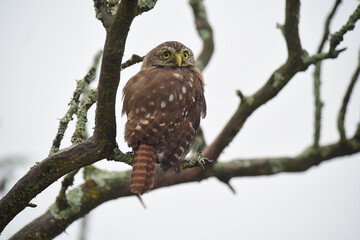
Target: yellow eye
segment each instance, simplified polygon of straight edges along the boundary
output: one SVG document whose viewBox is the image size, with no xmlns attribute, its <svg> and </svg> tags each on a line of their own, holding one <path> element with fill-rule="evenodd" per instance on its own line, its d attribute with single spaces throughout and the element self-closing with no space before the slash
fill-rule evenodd
<svg viewBox="0 0 360 240">
<path fill-rule="evenodd" d="M 184 59 L 188 59 L 189 55 L 189 54 L 186 50 L 183 54 L 183 56 L 186 58 Z"/>
<path fill-rule="evenodd" d="M 163 50 L 162 57 L 166 59 L 170 57 L 170 55 L 171 55 L 169 51 L 165 50 L 164 52 Z"/>
</svg>

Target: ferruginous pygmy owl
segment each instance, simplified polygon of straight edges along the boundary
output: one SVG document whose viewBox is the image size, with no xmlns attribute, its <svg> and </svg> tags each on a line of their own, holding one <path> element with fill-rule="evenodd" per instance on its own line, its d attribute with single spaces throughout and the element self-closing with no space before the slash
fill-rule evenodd
<svg viewBox="0 0 360 240">
<path fill-rule="evenodd" d="M 125 139 L 134 152 L 133 169 L 131 175 L 130 188 L 132 192 L 140 195 L 149 191 L 154 186 L 155 162 L 160 163 L 163 170 L 173 169 L 179 172 L 181 163 L 192 147 L 200 121 L 200 116 L 205 117 L 206 113 L 206 105 L 204 95 L 204 81 L 201 73 L 195 65 L 194 57 L 191 50 L 179 42 L 171 41 L 160 44 L 149 52 L 145 57 L 140 71 L 128 81 L 123 90 L 123 113 L 127 113 L 127 121 L 125 127 Z"/>
</svg>

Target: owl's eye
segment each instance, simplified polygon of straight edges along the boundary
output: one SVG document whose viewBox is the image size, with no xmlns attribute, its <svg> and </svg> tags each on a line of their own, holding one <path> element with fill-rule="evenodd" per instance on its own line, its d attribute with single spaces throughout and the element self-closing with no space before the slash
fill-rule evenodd
<svg viewBox="0 0 360 240">
<path fill-rule="evenodd" d="M 183 56 L 186 58 L 184 59 L 188 59 L 189 55 L 190 54 L 186 51 L 184 51 Z"/>
<path fill-rule="evenodd" d="M 166 59 L 170 57 L 170 55 L 171 55 L 169 51 L 165 50 L 164 52 L 163 50 L 162 57 Z"/>
</svg>

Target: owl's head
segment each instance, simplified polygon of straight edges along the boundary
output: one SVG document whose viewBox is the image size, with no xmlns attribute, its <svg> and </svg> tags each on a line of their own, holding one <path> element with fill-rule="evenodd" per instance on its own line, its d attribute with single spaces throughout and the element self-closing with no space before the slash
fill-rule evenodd
<svg viewBox="0 0 360 240">
<path fill-rule="evenodd" d="M 169 41 L 161 44 L 156 47 L 149 52 L 145 57 L 142 65 L 142 69 L 152 67 L 165 67 L 176 68 L 181 67 L 194 66 L 195 62 L 193 54 L 191 50 L 187 47 L 181 43 L 174 41 Z"/>
</svg>

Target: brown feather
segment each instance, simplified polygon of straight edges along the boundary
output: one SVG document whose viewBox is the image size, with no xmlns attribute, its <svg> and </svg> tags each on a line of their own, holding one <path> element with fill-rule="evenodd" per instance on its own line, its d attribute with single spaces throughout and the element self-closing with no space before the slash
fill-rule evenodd
<svg viewBox="0 0 360 240">
<path fill-rule="evenodd" d="M 146 192 L 150 191 L 153 187 L 154 183 L 154 179 L 155 165 L 157 157 L 155 153 L 155 148 L 152 146 L 144 144 L 140 144 L 139 148 L 136 151 L 135 149 L 133 168 L 131 175 L 130 186 L 130 191 L 137 194 L 141 195 Z"/>
</svg>

